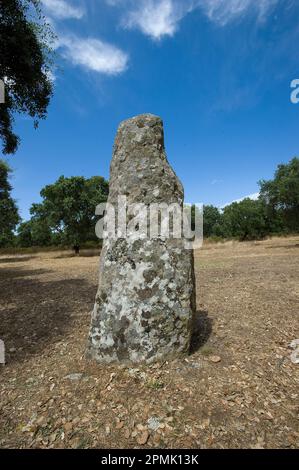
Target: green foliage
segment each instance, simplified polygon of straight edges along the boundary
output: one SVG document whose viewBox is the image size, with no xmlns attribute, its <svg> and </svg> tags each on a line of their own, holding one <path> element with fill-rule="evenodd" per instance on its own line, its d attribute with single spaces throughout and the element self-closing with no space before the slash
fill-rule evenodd
<svg viewBox="0 0 299 470">
<path fill-rule="evenodd" d="M 18 245 L 22 247 L 41 246 L 46 246 L 55 245 L 55 238 L 52 233 L 49 226 L 45 220 L 40 218 L 33 219 L 26 222 L 20 224 L 18 228 Z"/>
<path fill-rule="evenodd" d="M 204 236 L 215 239 L 224 238 L 236 238 L 242 241 L 247 240 L 261 239 L 268 235 L 295 232 L 299 232 L 299 158 L 294 158 L 287 164 L 279 165 L 273 180 L 267 181 L 260 181 L 260 195 L 259 199 L 255 201 L 248 198 L 241 201 L 233 203 L 225 207 L 221 212 L 216 208 L 212 206 L 204 206 Z"/>
<path fill-rule="evenodd" d="M 299 160 L 296 156 L 287 164 L 283 164 L 279 165 L 273 180 L 267 181 L 259 181 L 261 198 L 267 206 L 269 217 L 273 217 L 276 212 L 276 225 L 281 228 L 284 227 L 290 231 L 299 232 Z"/>
<path fill-rule="evenodd" d="M 15 202 L 12 198 L 10 193 L 12 189 L 11 185 L 9 181 L 9 175 L 11 172 L 11 170 L 7 163 L 0 159 L 0 247 L 10 246 L 14 241 L 14 231 L 16 227 L 20 220 L 17 207 Z"/>
<path fill-rule="evenodd" d="M 211 237 L 215 232 L 216 227 L 220 224 L 221 220 L 221 216 L 220 212 L 218 208 L 211 205 L 205 205 L 203 209 L 203 233 L 204 237 Z"/>
<path fill-rule="evenodd" d="M 53 184 L 47 186 L 41 190 L 42 202 L 38 204 L 33 204 L 31 211 L 32 217 L 30 221 L 21 224 L 18 229 L 18 243 L 20 247 L 43 246 L 72 246 L 76 244 L 83 246 L 99 246 L 99 241 L 95 235 L 95 228 L 96 222 L 95 209 L 97 205 L 107 200 L 108 194 L 108 182 L 101 177 L 93 177 L 89 179 L 82 177 L 76 177 L 66 178 L 62 176 Z M 221 210 L 211 205 L 206 205 L 203 210 L 204 222 L 204 236 L 216 241 L 236 237 L 239 241 L 261 239 L 268 235 L 288 233 L 292 231 L 299 231 L 299 215 L 298 211 L 299 191 L 299 161 L 296 157 L 288 164 L 279 166 L 273 181 L 261 182 L 261 197 L 255 201 L 248 198 L 231 204 Z M 11 188 L 7 178 L 9 170 L 2 162 L 2 174 L 0 171 L 0 184 L 8 194 Z M 17 216 L 8 232 L 13 238 L 13 231 L 18 220 Z M 191 212 L 193 230 L 196 210 L 194 205 Z M 9 203 L 15 206 L 13 200 Z M 16 209 L 12 214 L 17 215 Z"/>
<path fill-rule="evenodd" d="M 33 204 L 31 211 L 32 216 L 30 230 L 32 237 L 32 227 L 39 227 L 39 235 L 44 236 L 47 241 L 47 233 L 41 226 L 49 228 L 51 233 L 51 242 L 57 244 L 70 245 L 81 244 L 87 241 L 96 240 L 95 229 L 96 222 L 95 209 L 97 205 L 107 200 L 108 194 L 108 183 L 103 177 L 93 177 L 89 179 L 82 177 L 74 177 L 66 178 L 62 175 L 54 184 L 49 185 L 42 189 L 41 194 L 43 201 L 39 204 Z"/>
<path fill-rule="evenodd" d="M 259 239 L 263 238 L 269 233 L 266 214 L 266 205 L 261 201 L 255 201 L 247 198 L 239 202 L 233 203 L 225 207 L 223 211 L 220 230 L 222 231 L 222 235 L 226 238 L 237 238 L 241 241 Z"/>
<path fill-rule="evenodd" d="M 47 109 L 52 92 L 52 85 L 49 75 L 51 64 L 51 43 L 53 36 L 45 19 L 39 11 L 39 0 L 1 0 L 0 5 L 0 78 L 5 81 L 5 103 L 0 105 L 0 137 L 3 142 L 3 154 L 14 153 L 18 148 L 19 138 L 13 131 L 14 113 L 24 113 L 33 118 L 35 127 L 38 125 L 38 119 L 45 118 Z"/>
</svg>

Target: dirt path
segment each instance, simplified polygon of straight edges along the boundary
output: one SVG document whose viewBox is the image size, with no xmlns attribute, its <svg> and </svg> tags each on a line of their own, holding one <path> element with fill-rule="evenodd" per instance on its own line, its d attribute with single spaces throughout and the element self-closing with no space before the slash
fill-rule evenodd
<svg viewBox="0 0 299 470">
<path fill-rule="evenodd" d="M 299 364 L 291 363 L 289 343 L 299 337 L 299 237 L 255 243 L 208 245 L 196 254 L 198 325 L 201 332 L 193 337 L 193 354 L 185 360 L 145 367 L 109 367 L 85 363 L 83 354 L 97 282 L 98 257 L 68 257 L 62 253 L 47 253 L 29 256 L 0 256 L 0 338 L 5 341 L 7 365 L 0 367 L 0 447 L 73 447 L 121 447 L 246 448 L 299 447 Z"/>
</svg>

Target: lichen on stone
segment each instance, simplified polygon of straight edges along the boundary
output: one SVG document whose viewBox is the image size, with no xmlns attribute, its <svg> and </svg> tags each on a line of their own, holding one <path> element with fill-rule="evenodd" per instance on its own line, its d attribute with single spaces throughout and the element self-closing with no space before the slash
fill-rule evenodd
<svg viewBox="0 0 299 470">
<path fill-rule="evenodd" d="M 87 357 L 106 363 L 120 362 L 137 363 L 158 361 L 176 357 L 188 353 L 190 345 L 191 323 L 195 305 L 195 290 L 193 260 L 193 251 L 185 248 L 183 238 L 112 238 L 106 237 L 103 242 L 100 264 L 100 280 L 91 322 L 87 351 Z M 125 121 L 120 125 L 115 141 L 110 173 L 110 189 L 108 202 L 116 206 L 119 195 L 126 195 L 128 204 L 141 203 L 148 207 L 154 203 L 178 204 L 183 207 L 183 187 L 167 161 L 164 145 L 163 123 L 160 118 L 149 114 L 145 114 Z"/>
</svg>

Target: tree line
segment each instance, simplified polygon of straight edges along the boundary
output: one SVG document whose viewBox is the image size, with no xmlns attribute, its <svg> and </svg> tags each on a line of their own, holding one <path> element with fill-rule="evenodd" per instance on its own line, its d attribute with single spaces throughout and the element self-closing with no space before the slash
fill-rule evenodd
<svg viewBox="0 0 299 470">
<path fill-rule="evenodd" d="M 10 192 L 12 188 L 8 180 L 10 169 L 6 163 L 0 161 L 0 174 L 8 187 L 3 200 L 10 201 L 5 204 L 14 208 L 11 214 L 10 223 L 6 218 L 6 223 L 0 225 L 0 247 L 8 247 L 12 246 L 23 247 L 77 246 L 98 241 L 95 232 L 96 219 L 95 208 L 99 204 L 108 200 L 109 183 L 102 177 L 96 176 L 90 178 L 78 177 L 67 178 L 62 176 L 53 184 L 45 186 L 40 193 L 43 202 L 32 204 L 30 211 L 31 219 L 22 223 L 18 214 L 16 203 L 11 197 Z M 1 185 L 0 187 L 0 202 L 2 198 Z"/>
<path fill-rule="evenodd" d="M 109 184 L 103 177 L 97 176 L 89 178 L 79 177 L 73 177 L 67 178 L 62 176 L 53 184 L 45 186 L 40 193 L 42 201 L 31 206 L 30 213 L 31 219 L 22 223 L 16 203 L 11 195 L 12 187 L 10 181 L 11 170 L 6 162 L 0 159 L 0 248 L 7 247 L 26 247 L 79 246 L 88 243 L 96 242 L 95 228 L 96 222 L 95 207 L 99 204 L 108 200 Z M 279 165 L 272 180 L 259 182 L 260 194 L 257 200 L 247 198 L 239 202 L 234 202 L 221 209 L 211 205 L 205 205 L 203 210 L 204 224 L 203 229 L 205 238 L 249 240 L 258 240 L 270 235 L 299 233 L 299 160 L 296 156 L 287 164 Z"/>
<path fill-rule="evenodd" d="M 259 181 L 259 198 L 256 200 L 246 198 L 239 202 L 234 202 L 220 209 L 210 205 L 205 206 L 203 211 L 204 223 L 203 229 L 204 237 L 216 237 L 228 239 L 238 239 L 239 241 L 263 239 L 267 236 L 284 234 L 299 233 L 299 160 L 296 156 L 287 164 L 279 164 L 273 179 L 268 181 L 263 180 Z"/>
</svg>

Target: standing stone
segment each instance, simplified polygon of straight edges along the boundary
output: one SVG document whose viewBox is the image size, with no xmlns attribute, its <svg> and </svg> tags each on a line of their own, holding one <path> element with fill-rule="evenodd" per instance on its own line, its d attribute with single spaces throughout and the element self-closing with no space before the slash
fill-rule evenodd
<svg viewBox="0 0 299 470">
<path fill-rule="evenodd" d="M 104 239 L 100 262 L 100 274 L 99 287 L 93 312 L 87 350 L 87 357 L 105 363 L 120 362 L 134 363 L 149 362 L 174 358 L 188 353 L 190 346 L 191 327 L 193 314 L 195 310 L 195 288 L 193 258 L 193 251 L 185 248 L 183 239 L 144 238 L 134 239 L 108 237 Z M 148 208 L 151 203 L 179 204 L 183 208 L 183 187 L 167 161 L 164 145 L 163 123 L 160 118 L 146 113 L 121 123 L 116 138 L 110 172 L 110 187 L 108 203 L 118 206 L 118 196 L 126 196 L 128 205 L 135 203 L 144 203 Z"/>
</svg>

